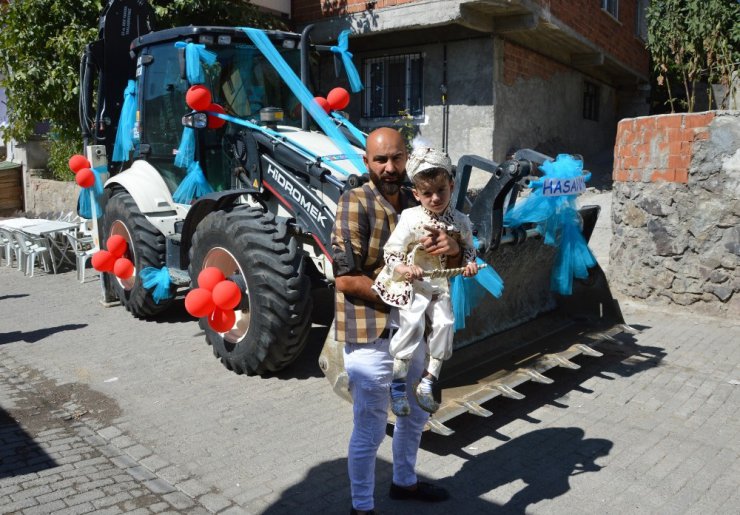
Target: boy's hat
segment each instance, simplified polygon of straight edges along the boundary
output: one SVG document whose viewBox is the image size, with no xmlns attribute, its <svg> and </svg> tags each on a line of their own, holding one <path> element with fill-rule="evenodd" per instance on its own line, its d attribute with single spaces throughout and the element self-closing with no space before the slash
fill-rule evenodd
<svg viewBox="0 0 740 515">
<path fill-rule="evenodd" d="M 409 157 L 406 164 L 406 170 L 409 180 L 413 180 L 415 175 L 421 172 L 434 169 L 444 169 L 452 179 L 452 164 L 450 158 L 444 153 L 430 147 L 422 147 L 414 150 Z"/>
</svg>

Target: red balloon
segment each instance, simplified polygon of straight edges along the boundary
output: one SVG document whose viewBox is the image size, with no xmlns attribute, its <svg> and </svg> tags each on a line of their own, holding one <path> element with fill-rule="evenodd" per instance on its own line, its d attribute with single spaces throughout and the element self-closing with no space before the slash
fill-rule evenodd
<svg viewBox="0 0 740 515">
<path fill-rule="evenodd" d="M 208 115 L 208 129 L 217 129 L 222 127 L 226 122 L 226 120 L 213 116 Z M 207 111 L 216 112 L 220 114 L 226 114 L 225 109 L 221 106 L 219 104 L 211 103 L 207 109 Z"/>
<path fill-rule="evenodd" d="M 100 272 L 112 272 L 116 258 L 109 251 L 105 250 L 100 250 L 93 255 L 91 261 L 94 269 Z"/>
<path fill-rule="evenodd" d="M 126 253 L 128 246 L 126 239 L 120 235 L 111 235 L 106 242 L 106 248 L 114 257 L 119 258 L 123 256 Z"/>
<path fill-rule="evenodd" d="M 326 98 L 322 97 L 314 97 L 315 102 L 319 104 L 319 105 L 327 114 L 330 112 L 331 108 L 329 103 Z"/>
<path fill-rule="evenodd" d="M 91 167 L 89 160 L 84 156 L 79 154 L 75 154 L 70 158 L 68 163 L 69 167 L 72 172 L 76 173 L 82 169 Z"/>
<path fill-rule="evenodd" d="M 133 276 L 134 270 L 134 265 L 132 261 L 126 258 L 121 257 L 116 259 L 113 267 L 113 272 L 115 276 L 121 279 L 128 279 Z"/>
<path fill-rule="evenodd" d="M 197 282 L 199 287 L 207 290 L 212 291 L 217 284 L 225 280 L 225 277 L 221 270 L 215 267 L 206 267 L 199 273 Z"/>
<path fill-rule="evenodd" d="M 232 281 L 225 280 L 216 284 L 212 291 L 214 304 L 220 309 L 225 310 L 232 310 L 241 302 L 241 292 L 238 286 Z"/>
<path fill-rule="evenodd" d="M 198 318 L 209 316 L 215 308 L 213 301 L 211 292 L 203 288 L 196 288 L 187 293 L 185 300 L 185 307 L 187 312 L 191 315 Z"/>
<path fill-rule="evenodd" d="M 90 168 L 82 168 L 77 172 L 75 176 L 75 180 L 78 185 L 83 188 L 89 188 L 93 186 L 95 182 L 95 176 Z"/>
<path fill-rule="evenodd" d="M 186 94 L 186 104 L 192 109 L 196 111 L 205 111 L 210 105 L 212 101 L 212 97 L 210 92 L 204 85 L 194 85 L 189 88 Z"/>
<path fill-rule="evenodd" d="M 210 315 L 208 318 L 208 324 L 213 330 L 220 333 L 224 333 L 230 330 L 235 325 L 236 317 L 233 310 L 223 310 L 216 308 Z"/>
<path fill-rule="evenodd" d="M 327 100 L 332 110 L 341 110 L 347 107 L 350 101 L 350 97 L 349 93 L 345 88 L 338 87 L 331 90 L 327 96 Z"/>
</svg>

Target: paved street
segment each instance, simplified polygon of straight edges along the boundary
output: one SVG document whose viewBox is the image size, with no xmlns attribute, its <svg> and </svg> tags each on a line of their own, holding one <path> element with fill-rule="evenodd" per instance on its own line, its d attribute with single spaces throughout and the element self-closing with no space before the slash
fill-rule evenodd
<svg viewBox="0 0 740 515">
<path fill-rule="evenodd" d="M 180 305 L 159 321 L 137 321 L 120 307 L 104 308 L 99 304 L 100 284 L 94 276 L 81 286 L 72 272 L 28 278 L 3 265 L 0 278 L 0 513 L 299 513 L 346 514 L 350 506 L 346 467 L 346 449 L 351 423 L 351 406 L 333 394 L 316 364 L 325 328 L 314 328 L 310 345 L 295 365 L 273 377 L 248 377 L 231 374 L 214 358 L 199 329 Z M 526 399 L 517 401 L 499 397 L 485 405 L 495 415 L 486 419 L 466 415 L 449 422 L 454 436 L 424 435 L 418 468 L 423 477 L 440 482 L 452 491 L 453 500 L 434 507 L 388 500 L 385 494 L 390 480 L 390 438 L 382 443 L 378 471 L 377 509 L 384 514 L 431 513 L 529 513 L 538 514 L 609 513 L 737 513 L 740 502 L 740 322 L 699 316 L 686 311 L 665 312 L 636 304 L 622 303 L 626 321 L 643 332 L 600 345 L 604 358 L 577 357 L 581 370 L 552 370 L 553 385 L 528 384 L 520 388 Z"/>
</svg>

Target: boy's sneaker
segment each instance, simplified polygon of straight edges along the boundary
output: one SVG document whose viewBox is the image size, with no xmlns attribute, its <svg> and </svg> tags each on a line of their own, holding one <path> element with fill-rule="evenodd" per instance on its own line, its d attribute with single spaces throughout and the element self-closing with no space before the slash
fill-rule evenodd
<svg viewBox="0 0 740 515">
<path fill-rule="evenodd" d="M 391 384 L 390 389 L 391 411 L 398 417 L 408 416 L 410 413 L 410 406 L 406 392 L 406 383 L 394 380 Z"/>
<path fill-rule="evenodd" d="M 439 408 L 439 405 L 434 398 L 432 389 L 433 381 L 425 376 L 414 389 L 417 402 L 422 409 L 432 414 L 436 412 Z"/>
</svg>

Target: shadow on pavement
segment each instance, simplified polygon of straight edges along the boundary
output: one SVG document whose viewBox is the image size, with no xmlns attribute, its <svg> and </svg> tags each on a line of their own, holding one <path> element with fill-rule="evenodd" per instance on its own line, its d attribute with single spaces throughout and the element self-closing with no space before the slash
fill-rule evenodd
<svg viewBox="0 0 740 515">
<path fill-rule="evenodd" d="M 527 506 L 563 495 L 570 490 L 569 477 L 588 472 L 598 472 L 602 467 L 595 463 L 597 459 L 608 455 L 614 444 L 606 439 L 586 438 L 583 429 L 572 427 L 539 429 L 510 440 L 494 449 L 475 456 L 471 456 L 454 476 L 442 479 L 439 483 L 465 503 L 465 511 L 484 512 L 491 509 L 491 503 L 479 497 L 507 484 L 520 480 L 526 485 L 515 493 L 501 508 L 504 513 L 525 513 Z"/>
<path fill-rule="evenodd" d="M 385 513 L 448 513 L 452 510 L 462 513 L 525 513 L 526 508 L 543 500 L 559 497 L 570 490 L 570 477 L 587 472 L 598 472 L 603 468 L 595 461 L 610 454 L 613 444 L 608 439 L 584 438 L 585 434 L 579 427 L 539 429 L 513 439 L 491 450 L 476 456 L 466 455 L 467 460 L 458 473 L 434 482 L 448 489 L 452 498 L 445 503 L 429 504 L 413 501 L 391 501 L 386 493 L 392 479 L 392 465 L 379 458 L 376 464 L 376 510 Z M 261 513 L 268 515 L 292 513 L 347 513 L 351 505 L 346 459 L 336 459 L 313 467 L 301 481 L 282 492 L 281 498 Z M 525 484 L 503 505 L 481 498 L 495 489 L 519 481 Z M 420 475 L 419 480 L 428 480 Z"/>
<path fill-rule="evenodd" d="M 36 443 L 33 438 L 28 435 L 8 412 L 0 407 L 0 440 L 2 444 L 0 448 L 0 479 L 10 477 L 37 472 L 58 466 L 54 460 L 40 447 Z"/>
<path fill-rule="evenodd" d="M 47 337 L 60 332 L 80 329 L 85 327 L 89 324 L 66 324 L 64 325 L 25 332 L 19 331 L 14 331 L 6 333 L 0 333 L 0 345 L 22 341 L 30 343 L 35 343 Z"/>
<path fill-rule="evenodd" d="M 468 454 L 460 450 L 467 445 L 488 436 L 504 441 L 510 441 L 509 437 L 498 430 L 515 420 L 521 419 L 536 424 L 542 422 L 529 414 L 546 404 L 563 410 L 569 408 L 568 399 L 569 393 L 575 391 L 589 394 L 594 392 L 580 384 L 595 376 L 610 381 L 619 377 L 628 378 L 643 371 L 659 366 L 666 353 L 663 348 L 636 344 L 635 336 L 624 333 L 616 336 L 617 342 L 606 342 L 593 347 L 605 354 L 597 359 L 584 356 L 576 360 L 582 367 L 578 370 L 568 370 L 561 368 L 553 368 L 545 374 L 555 381 L 552 385 L 543 385 L 527 381 L 515 390 L 525 395 L 525 399 L 518 401 L 499 396 L 484 404 L 485 408 L 493 412 L 493 416 L 486 418 L 465 414 L 444 423 L 456 432 L 447 438 L 430 432 L 425 433 L 422 442 L 422 449 L 441 455 L 453 454 L 467 458 Z M 650 328 L 643 326 L 635 329 L 645 330 Z"/>
</svg>

